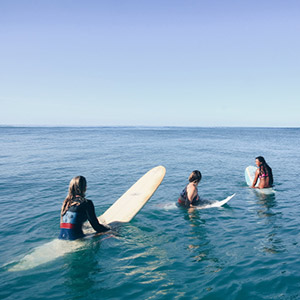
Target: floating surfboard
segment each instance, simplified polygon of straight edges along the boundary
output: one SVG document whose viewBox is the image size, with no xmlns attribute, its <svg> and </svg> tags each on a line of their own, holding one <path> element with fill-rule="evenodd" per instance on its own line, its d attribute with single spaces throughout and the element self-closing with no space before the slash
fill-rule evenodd
<svg viewBox="0 0 300 300">
<path fill-rule="evenodd" d="M 205 209 L 217 207 L 221 207 L 224 205 L 233 198 L 236 194 L 234 194 L 228 197 L 223 200 L 217 201 L 219 200 L 204 200 L 202 204 L 194 208 L 197 209 Z M 178 209 L 178 206 L 176 202 L 172 202 L 161 205 L 162 204 L 157 205 L 157 206 L 162 208 L 165 210 L 169 210 Z"/>
<path fill-rule="evenodd" d="M 101 222 L 109 225 L 116 222 L 130 222 L 133 218 L 142 208 L 151 197 L 161 183 L 167 170 L 162 166 L 157 166 L 149 171 L 144 175 L 133 185 L 110 207 L 97 219 Z M 71 241 L 56 239 L 37 247 L 30 253 L 25 256 L 18 262 L 8 269 L 8 271 L 21 271 L 30 269 L 51 261 L 68 253 L 78 250 L 86 245 L 85 239 L 91 237 L 94 231 L 88 223 L 86 223 L 83 228 L 85 234 L 87 234 L 86 238 Z"/>
<path fill-rule="evenodd" d="M 248 186 L 251 187 L 253 183 L 255 176 L 255 172 L 256 174 L 257 167 L 253 166 L 248 166 L 245 170 L 245 179 Z M 276 192 L 272 189 L 274 188 L 264 188 L 262 189 L 256 188 L 255 191 L 265 194 L 272 194 Z M 260 180 L 258 177 L 257 184 L 254 186 L 258 187 Z"/>
<path fill-rule="evenodd" d="M 213 201 L 209 200 L 206 200 L 205 203 L 200 205 L 195 208 L 200 209 L 204 209 L 217 207 L 221 207 L 230 201 L 236 194 L 232 194 L 234 195 L 229 196 L 223 200 L 217 201 L 218 200 Z"/>
<path fill-rule="evenodd" d="M 248 166 L 245 170 L 245 179 L 248 186 L 252 186 L 255 176 L 256 170 L 257 172 L 257 167 L 253 166 Z M 259 184 L 260 179 L 258 177 L 258 180 L 256 186 L 260 185 Z"/>
</svg>

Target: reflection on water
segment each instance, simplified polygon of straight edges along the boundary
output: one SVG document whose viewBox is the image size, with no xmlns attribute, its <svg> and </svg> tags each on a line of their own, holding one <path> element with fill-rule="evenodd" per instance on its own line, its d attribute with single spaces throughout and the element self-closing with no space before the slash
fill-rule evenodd
<svg viewBox="0 0 300 300">
<path fill-rule="evenodd" d="M 120 252 L 122 253 L 122 257 L 118 259 L 118 270 L 123 273 L 127 281 L 131 280 L 143 285 L 156 284 L 165 280 L 167 276 L 164 266 L 171 263 L 166 250 L 159 245 L 164 245 L 165 236 L 163 235 L 158 236 L 152 233 L 154 229 L 151 225 L 150 227 L 144 225 L 139 227 L 127 224 L 124 228 L 123 234 L 126 236 L 126 239 L 121 247 Z"/>
<path fill-rule="evenodd" d="M 255 192 L 255 194 L 257 198 L 257 204 L 259 204 L 260 208 L 257 209 L 258 216 L 262 218 L 272 216 L 277 214 L 272 211 L 272 208 L 274 208 L 277 206 L 275 194 L 269 194 L 269 195 Z M 269 220 L 268 218 L 267 221 L 269 221 Z M 272 221 L 272 219 L 270 220 L 271 221 Z"/>
<path fill-rule="evenodd" d="M 206 220 L 201 218 L 201 212 L 197 209 L 190 208 L 186 212 L 185 219 L 189 221 L 190 225 L 190 232 L 188 236 L 189 242 L 188 249 L 191 253 L 194 262 L 202 262 L 207 264 L 204 269 L 204 273 L 215 273 L 220 271 L 224 268 L 220 266 L 220 262 L 218 258 L 213 256 L 212 251 L 214 247 L 207 233 L 206 226 Z"/>
<path fill-rule="evenodd" d="M 64 284 L 66 288 L 68 295 L 75 298 L 79 298 L 88 295 L 90 291 L 94 288 L 97 283 L 96 279 L 93 275 L 101 272 L 101 270 L 96 259 L 97 255 L 96 255 L 102 245 L 100 239 L 95 239 L 91 241 L 89 247 L 86 247 L 83 251 L 75 253 L 71 255 L 64 257 L 65 279 Z"/>
<path fill-rule="evenodd" d="M 257 214 L 260 219 L 264 220 L 264 225 L 266 225 L 264 232 L 264 237 L 260 243 L 260 247 L 264 253 L 275 254 L 280 253 L 285 251 L 285 247 L 284 247 L 282 239 L 278 236 L 278 232 L 280 232 L 282 228 L 277 221 L 278 217 L 281 217 L 281 212 L 276 212 L 277 203 L 275 194 L 266 194 L 255 192 L 257 199 L 258 208 L 257 209 Z"/>
</svg>

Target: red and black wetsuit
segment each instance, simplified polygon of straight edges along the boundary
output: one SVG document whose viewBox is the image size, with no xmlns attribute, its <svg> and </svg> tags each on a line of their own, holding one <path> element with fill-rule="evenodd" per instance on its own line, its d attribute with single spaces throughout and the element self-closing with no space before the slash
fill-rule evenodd
<svg viewBox="0 0 300 300">
<path fill-rule="evenodd" d="M 62 221 L 60 225 L 61 230 L 60 232 L 59 239 L 74 240 L 83 237 L 84 235 L 82 228 L 83 223 L 88 220 L 95 231 L 100 232 L 104 232 L 109 230 L 109 228 L 104 226 L 100 224 L 96 216 L 94 206 L 92 201 L 81 197 L 77 197 L 72 201 L 71 205 L 67 211 L 62 217 Z"/>
</svg>

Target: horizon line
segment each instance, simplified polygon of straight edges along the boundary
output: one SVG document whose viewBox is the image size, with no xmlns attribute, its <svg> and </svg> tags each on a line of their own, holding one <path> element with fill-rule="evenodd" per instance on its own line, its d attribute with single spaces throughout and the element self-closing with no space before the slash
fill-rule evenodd
<svg viewBox="0 0 300 300">
<path fill-rule="evenodd" d="M 15 128 L 268 128 L 281 129 L 279 128 L 299 129 L 300 127 L 300 126 L 278 126 L 280 125 L 274 126 L 252 126 L 222 125 L 208 126 L 186 125 L 34 125 L 16 124 L 12 125 L 4 124 L 0 124 L 0 128 L 6 128 L 10 127 Z"/>
</svg>

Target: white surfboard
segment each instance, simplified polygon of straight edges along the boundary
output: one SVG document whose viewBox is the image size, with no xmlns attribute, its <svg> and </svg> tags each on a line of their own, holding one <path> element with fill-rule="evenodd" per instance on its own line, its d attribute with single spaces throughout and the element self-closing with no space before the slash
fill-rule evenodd
<svg viewBox="0 0 300 300">
<path fill-rule="evenodd" d="M 255 176 L 255 172 L 256 174 L 257 167 L 253 166 L 248 166 L 245 170 L 245 179 L 248 186 L 251 187 L 253 183 Z M 264 188 L 262 189 L 256 188 L 255 191 L 265 194 L 271 194 L 275 193 L 274 189 L 272 188 Z M 258 187 L 260 181 L 259 177 L 255 186 L 256 187 Z"/>
<path fill-rule="evenodd" d="M 255 176 L 256 170 L 257 172 L 257 167 L 253 166 L 248 166 L 245 170 L 245 179 L 248 186 L 252 186 Z M 259 177 L 256 185 L 257 187 L 258 185 L 260 180 Z"/>
<path fill-rule="evenodd" d="M 115 222 L 129 222 L 142 208 L 151 197 L 161 183 L 167 170 L 161 165 L 150 170 L 143 176 L 126 192 L 102 215 L 98 219 L 102 222 L 109 225 Z M 57 239 L 53 240 L 43 245 L 36 247 L 33 251 L 22 258 L 19 262 L 8 269 L 8 271 L 21 271 L 30 269 L 51 261 L 68 253 L 78 250 L 86 245 L 85 238 L 71 241 Z M 87 238 L 93 236 L 91 233 L 95 231 L 86 223 L 83 228 L 85 234 L 88 234 Z"/>
<path fill-rule="evenodd" d="M 236 194 L 234 194 L 228 197 L 223 200 L 217 201 L 219 200 L 205 200 L 203 201 L 204 203 L 194 208 L 197 209 L 205 209 L 217 207 L 221 207 L 224 205 L 233 198 Z M 163 204 L 158 204 L 157 207 L 161 208 L 168 211 L 178 209 L 178 205 L 175 201 Z"/>
<path fill-rule="evenodd" d="M 208 202 L 204 204 L 201 204 L 195 208 L 200 209 L 204 209 L 217 207 L 221 207 L 230 201 L 236 194 L 234 194 L 232 195 L 227 197 L 226 199 L 218 201 L 216 200 L 214 201 L 208 200 L 204 202 Z"/>
</svg>

